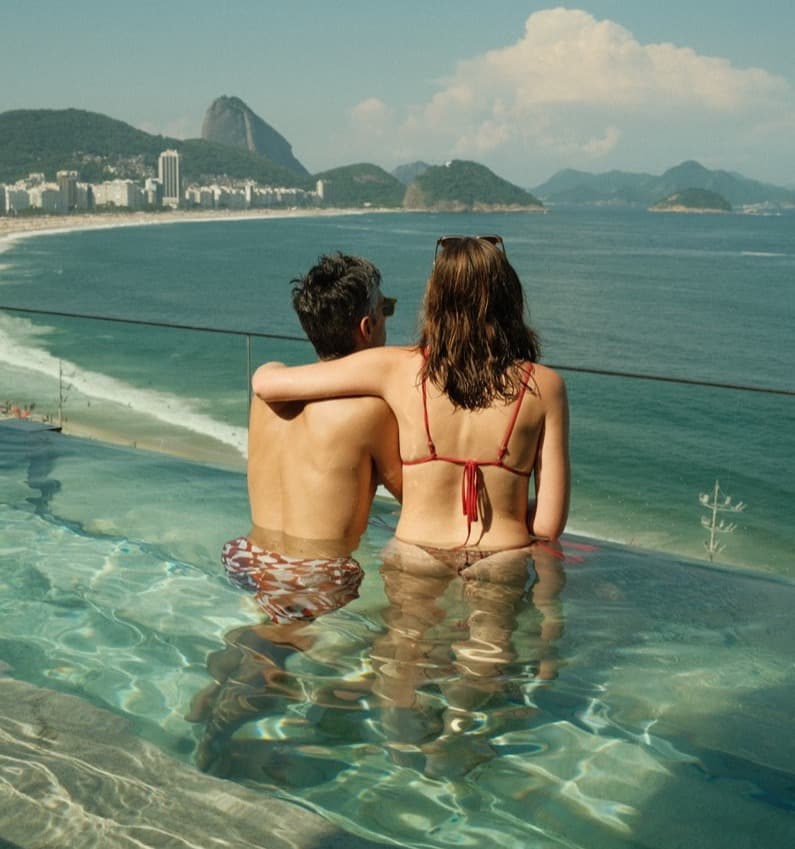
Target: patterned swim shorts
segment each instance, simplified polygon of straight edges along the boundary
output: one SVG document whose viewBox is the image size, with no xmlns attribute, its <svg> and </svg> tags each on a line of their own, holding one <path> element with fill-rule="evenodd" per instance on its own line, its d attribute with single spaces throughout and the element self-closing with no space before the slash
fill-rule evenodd
<svg viewBox="0 0 795 849">
<path fill-rule="evenodd" d="M 223 546 L 221 560 L 227 577 L 231 583 L 240 588 L 255 593 L 256 601 L 274 622 L 280 624 L 301 620 L 309 620 L 338 609 L 358 597 L 358 590 L 364 574 L 357 561 L 350 557 L 330 558 L 296 558 L 265 550 L 252 543 L 244 536 L 228 542 Z"/>
</svg>

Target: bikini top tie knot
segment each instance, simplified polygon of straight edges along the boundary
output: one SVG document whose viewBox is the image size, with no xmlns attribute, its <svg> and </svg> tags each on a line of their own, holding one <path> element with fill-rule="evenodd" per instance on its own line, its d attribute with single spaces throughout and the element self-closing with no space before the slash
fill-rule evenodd
<svg viewBox="0 0 795 849">
<path fill-rule="evenodd" d="M 495 460 L 479 460 L 438 455 L 430 430 L 427 400 L 427 378 L 423 377 L 421 386 L 425 429 L 428 452 L 427 456 L 412 460 L 402 460 L 404 466 L 435 462 L 445 462 L 462 466 L 462 486 L 461 490 L 462 512 L 467 522 L 467 535 L 465 541 L 456 548 L 466 547 L 470 539 L 472 524 L 478 520 L 478 504 L 481 497 L 483 485 L 482 467 L 489 466 L 501 468 L 514 474 L 529 477 L 532 473 L 505 464 L 504 459 L 508 449 L 508 444 L 514 429 L 522 402 L 533 374 L 534 368 L 531 362 L 524 367 L 524 374 L 518 396 L 514 404 L 513 414 L 500 446 Z"/>
</svg>

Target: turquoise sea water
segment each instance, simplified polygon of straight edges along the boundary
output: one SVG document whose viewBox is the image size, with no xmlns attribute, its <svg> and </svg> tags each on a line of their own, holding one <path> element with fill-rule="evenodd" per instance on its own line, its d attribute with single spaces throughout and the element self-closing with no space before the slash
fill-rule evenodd
<svg viewBox="0 0 795 849">
<path fill-rule="evenodd" d="M 302 336 L 289 304 L 289 280 L 307 269 L 320 253 L 339 249 L 368 256 L 382 269 L 385 291 L 399 298 L 398 309 L 389 326 L 391 343 L 411 342 L 437 235 L 445 233 L 500 232 L 526 289 L 532 321 L 542 336 L 545 361 L 551 364 L 791 389 L 795 356 L 795 216 L 663 215 L 634 211 L 553 208 L 548 214 L 371 214 L 333 217 L 191 223 L 51 235 L 17 241 L 1 255 L 0 302 L 11 305 Z M 725 535 L 719 561 L 795 576 L 790 512 L 795 499 L 795 400 L 785 397 L 564 372 L 571 397 L 574 486 L 570 530 L 643 547 L 706 557 L 698 496 L 719 480 L 722 491 L 747 504 L 734 535 Z M 243 339 L 0 313 L 0 360 L 5 361 L 0 395 L 47 410 L 56 407 L 59 361 L 68 387 L 65 408 L 68 418 L 146 444 L 206 455 L 213 441 L 240 459 L 245 438 L 247 369 Z M 312 349 L 300 342 L 254 340 L 253 359 L 309 360 Z"/>
</svg>

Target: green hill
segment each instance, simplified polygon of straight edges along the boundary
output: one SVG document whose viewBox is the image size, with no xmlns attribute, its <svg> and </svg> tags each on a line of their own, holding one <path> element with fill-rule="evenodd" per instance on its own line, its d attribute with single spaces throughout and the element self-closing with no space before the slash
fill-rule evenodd
<svg viewBox="0 0 795 849">
<path fill-rule="evenodd" d="M 695 211 L 728 212 L 732 211 L 732 206 L 726 199 L 717 193 L 707 190 L 695 188 L 691 188 L 680 192 L 672 193 L 649 208 L 654 211 L 685 211 L 690 210 Z"/>
<path fill-rule="evenodd" d="M 501 178 L 484 166 L 473 162 L 456 160 L 442 166 L 431 166 L 414 180 L 405 191 L 404 207 L 413 209 L 451 210 L 455 211 L 496 209 L 505 208 L 541 209 L 543 205 L 533 195 Z"/>
<path fill-rule="evenodd" d="M 156 173 L 158 156 L 164 149 L 176 149 L 184 154 L 183 173 L 188 181 L 221 175 L 240 179 L 249 178 L 264 184 L 306 187 L 308 182 L 258 154 L 202 140 L 179 140 L 138 130 L 126 123 L 97 113 L 74 109 L 60 110 L 15 110 L 0 114 L 0 182 L 13 182 L 33 172 L 43 172 L 48 179 L 54 179 L 57 171 L 62 169 L 77 170 L 85 181 L 96 181 L 116 177 L 140 180 Z"/>
<path fill-rule="evenodd" d="M 326 203 L 332 206 L 345 207 L 360 207 L 365 206 L 397 208 L 402 204 L 405 188 L 399 180 L 376 165 L 361 163 L 328 170 L 315 175 L 314 180 L 321 179 L 328 182 Z"/>
</svg>

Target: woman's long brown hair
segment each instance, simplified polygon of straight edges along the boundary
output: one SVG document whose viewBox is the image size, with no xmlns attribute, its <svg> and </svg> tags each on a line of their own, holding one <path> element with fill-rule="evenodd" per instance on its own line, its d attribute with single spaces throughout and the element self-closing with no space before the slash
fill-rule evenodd
<svg viewBox="0 0 795 849">
<path fill-rule="evenodd" d="M 520 280 L 501 249 L 487 241 L 473 237 L 460 239 L 446 246 L 438 255 L 426 289 L 419 346 L 426 353 L 422 376 L 444 392 L 455 405 L 467 409 L 486 408 L 497 399 L 509 400 L 517 395 L 521 379 L 514 366 L 521 361 L 537 362 L 542 350 L 538 336 L 525 322 L 525 299 Z"/>
</svg>

